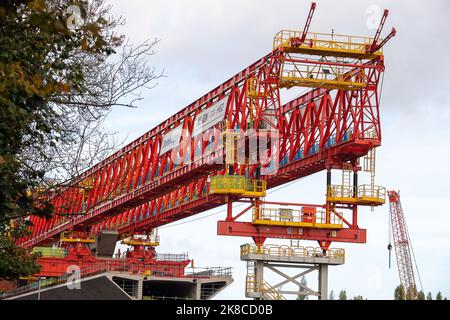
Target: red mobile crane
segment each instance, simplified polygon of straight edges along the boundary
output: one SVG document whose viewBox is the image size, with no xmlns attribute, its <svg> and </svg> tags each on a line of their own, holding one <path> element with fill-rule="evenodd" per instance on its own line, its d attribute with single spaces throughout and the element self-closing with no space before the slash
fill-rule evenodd
<svg viewBox="0 0 450 320">
<path fill-rule="evenodd" d="M 114 263 L 91 256 L 89 246 L 95 236 L 107 230 L 116 230 L 134 250 L 126 255 L 136 270 L 146 270 L 171 264 L 179 274 L 188 261 L 177 264 L 155 260 L 154 248 L 159 242 L 149 236 L 155 228 L 225 204 L 228 208 L 226 220 L 218 222 L 218 235 L 249 236 L 260 246 L 269 238 L 315 240 L 325 253 L 332 242 L 365 243 L 366 231 L 358 226 L 358 205 L 377 206 L 385 203 L 385 188 L 373 185 L 358 185 L 359 159 L 381 144 L 379 90 L 381 76 L 385 69 L 381 48 L 395 33 L 394 29 L 388 37 L 378 43 L 384 18 L 375 38 L 319 34 L 308 31 L 316 5 L 312 3 L 304 31 L 281 30 L 275 37 L 272 51 L 117 152 L 74 179 L 59 190 L 45 192 L 40 198 L 53 203 L 56 214 L 49 221 L 32 215 L 29 219 L 33 224 L 30 235 L 16 241 L 25 248 L 62 243 L 70 254 L 64 258 L 41 258 L 41 275 L 63 275 L 68 265 L 76 261 L 79 265 L 88 267 Z M 312 205 L 263 201 L 267 190 L 327 169 L 327 196 L 325 205 Z M 270 163 L 263 163 L 259 157 L 255 164 L 250 162 L 251 155 L 245 150 L 244 161 L 237 161 L 237 142 L 240 138 L 245 144 L 264 138 Z M 279 214 L 267 215 L 263 207 L 270 204 L 300 206 L 299 214 L 287 221 Z M 306 86 L 310 91 L 285 104 L 280 101 L 283 90 Z M 331 185 L 331 173 L 333 169 L 344 170 L 346 176 L 341 185 Z M 232 202 L 245 202 L 249 207 L 233 217 Z M 253 221 L 245 222 L 236 220 L 253 208 Z"/>
<path fill-rule="evenodd" d="M 406 299 L 417 299 L 417 290 L 412 259 L 413 257 L 413 251 L 404 214 L 401 205 L 399 192 L 393 191 L 388 191 L 388 194 L 390 206 L 390 221 L 392 229 L 392 233 L 397 263 L 400 280 L 400 282 L 405 292 Z M 389 256 L 392 249 L 391 243 L 389 243 L 388 248 L 389 252 Z"/>
</svg>

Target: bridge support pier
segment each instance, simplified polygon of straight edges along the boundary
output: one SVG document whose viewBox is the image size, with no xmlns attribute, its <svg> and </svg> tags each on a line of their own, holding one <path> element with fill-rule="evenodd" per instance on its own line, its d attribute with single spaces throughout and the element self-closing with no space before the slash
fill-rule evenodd
<svg viewBox="0 0 450 320">
<path fill-rule="evenodd" d="M 286 248 L 286 246 L 272 247 L 249 245 L 243 245 L 241 248 L 241 260 L 247 262 L 246 292 L 246 297 L 262 300 L 287 300 L 286 296 L 294 296 L 298 298 L 309 296 L 315 296 L 320 300 L 328 300 L 328 266 L 333 265 L 340 265 L 344 263 L 345 257 L 342 251 L 329 251 L 324 254 L 319 250 L 309 251 L 294 247 L 290 248 Z M 313 272 L 317 272 L 317 290 L 310 287 L 305 283 L 301 281 L 302 277 Z M 271 284 L 267 280 L 267 274 L 270 272 L 277 277 L 271 277 Z M 275 280 L 272 279 L 278 279 L 277 283 L 273 284 Z"/>
</svg>

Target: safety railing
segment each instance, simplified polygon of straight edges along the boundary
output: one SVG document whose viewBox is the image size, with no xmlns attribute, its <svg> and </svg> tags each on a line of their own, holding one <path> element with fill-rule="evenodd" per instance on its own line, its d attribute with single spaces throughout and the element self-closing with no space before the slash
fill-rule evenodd
<svg viewBox="0 0 450 320">
<path fill-rule="evenodd" d="M 258 193 L 262 193 L 266 191 L 267 187 L 267 182 L 263 180 L 251 179 L 247 179 L 245 183 L 245 189 L 246 193 L 253 192 Z"/>
<path fill-rule="evenodd" d="M 246 189 L 246 176 L 241 176 L 225 175 L 223 176 L 215 176 L 211 177 L 210 186 L 210 193 L 244 193 Z"/>
<path fill-rule="evenodd" d="M 185 276 L 188 277 L 195 277 L 216 276 L 231 276 L 232 274 L 232 268 L 230 267 L 208 267 L 204 268 L 191 268 L 191 271 L 186 273 Z"/>
<path fill-rule="evenodd" d="M 327 86 L 339 88 L 341 87 L 360 88 L 366 86 L 367 80 L 363 69 L 357 73 L 352 73 L 353 66 L 332 66 L 315 64 L 313 60 L 309 63 L 290 62 L 286 61 L 283 65 L 283 69 L 281 75 L 281 85 L 291 86 L 296 85 Z"/>
<path fill-rule="evenodd" d="M 267 188 L 267 182 L 263 180 L 249 179 L 245 176 L 233 175 L 218 175 L 210 178 L 210 183 L 209 192 L 212 194 L 236 194 L 252 196 L 264 196 Z"/>
<path fill-rule="evenodd" d="M 311 227 L 324 224 L 343 225 L 343 220 L 332 212 L 330 212 L 328 219 L 325 209 L 316 209 L 313 213 L 295 209 L 275 208 L 253 208 L 253 222 L 257 224 L 265 223 L 281 224 L 287 225 L 302 224 L 306 226 L 310 225 Z"/>
<path fill-rule="evenodd" d="M 353 186 L 338 185 L 332 185 L 328 187 L 327 197 L 329 201 L 340 200 L 346 200 L 355 202 L 369 200 L 371 199 L 380 202 L 384 202 L 386 199 L 386 189 L 381 186 L 362 185 L 358 186 L 356 196 L 355 198 L 355 191 Z"/>
<path fill-rule="evenodd" d="M 56 247 L 57 248 L 51 247 L 34 247 L 32 251 L 34 253 L 39 253 L 41 257 L 52 257 L 63 258 L 65 257 L 67 253 L 65 249 L 64 248 Z"/>
<path fill-rule="evenodd" d="M 300 46 L 315 49 L 319 49 L 340 51 L 365 54 L 367 46 L 373 42 L 373 38 L 368 37 L 352 36 L 336 34 L 332 34 L 309 32 L 306 36 L 305 42 Z M 296 38 L 301 38 L 302 35 L 302 31 L 282 30 L 275 35 L 273 43 L 273 48 L 274 50 L 280 47 L 291 47 L 291 39 Z"/>
<path fill-rule="evenodd" d="M 354 198 L 354 190 L 353 186 L 341 185 L 329 185 L 327 193 L 327 197 L 340 198 Z"/>
<path fill-rule="evenodd" d="M 160 241 L 160 239 L 159 235 L 154 235 L 154 234 L 147 237 L 136 237 L 126 238 L 121 241 L 122 244 L 133 246 L 140 246 L 138 245 L 145 246 L 155 246 L 159 245 Z"/>
<path fill-rule="evenodd" d="M 96 240 L 96 235 L 92 233 L 79 232 L 75 231 L 65 231 L 61 233 L 60 237 L 60 241 L 63 242 L 75 242 L 94 243 Z"/>
<path fill-rule="evenodd" d="M 274 245 L 270 244 L 264 245 L 249 244 L 245 244 L 241 246 L 241 257 L 250 254 L 256 254 L 272 256 L 279 257 L 325 257 L 333 259 L 341 259 L 345 258 L 345 249 L 339 248 L 333 248 L 328 250 L 324 252 L 321 248 L 317 247 L 308 247 L 310 246 L 302 247 L 304 246 L 293 247 L 285 245 Z"/>
<path fill-rule="evenodd" d="M 186 253 L 179 254 L 163 253 L 157 253 L 156 258 L 157 260 L 162 261 L 172 261 L 177 262 L 189 260 L 188 254 Z"/>
<path fill-rule="evenodd" d="M 358 188 L 358 197 L 361 198 L 371 198 L 383 200 L 386 200 L 386 188 L 379 186 L 364 185 L 360 185 Z"/>
</svg>

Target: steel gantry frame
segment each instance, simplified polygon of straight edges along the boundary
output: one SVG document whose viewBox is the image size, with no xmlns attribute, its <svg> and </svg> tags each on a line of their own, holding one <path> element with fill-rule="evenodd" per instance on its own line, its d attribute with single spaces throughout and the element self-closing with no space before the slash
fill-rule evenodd
<svg viewBox="0 0 450 320">
<path fill-rule="evenodd" d="M 316 5 L 312 3 L 304 31 L 282 31 L 275 36 L 273 51 L 257 61 L 186 107 L 122 149 L 74 179 L 63 187 L 41 193 L 38 200 L 53 203 L 56 214 L 48 220 L 33 216 L 29 218 L 33 225 L 30 229 L 30 235 L 16 240 L 24 248 L 56 243 L 63 232 L 70 231 L 96 233 L 113 229 L 122 235 L 147 234 L 161 226 L 227 203 L 227 220 L 218 222 L 218 235 L 251 236 L 259 246 L 268 238 L 316 240 L 325 252 L 333 241 L 365 243 L 367 231 L 358 227 L 357 205 L 379 205 L 385 201 L 378 196 L 374 197 L 374 185 L 368 194 L 360 195 L 358 183 L 359 159 L 381 144 L 381 131 L 379 97 L 380 80 L 385 68 L 382 46 L 395 35 L 395 28 L 384 40 L 378 41 L 387 15 L 386 11 L 374 38 L 319 34 L 308 32 Z M 323 170 L 327 170 L 327 202 L 323 206 L 326 211 L 323 223 L 308 225 L 271 224 L 263 227 L 255 221 L 248 222 L 236 221 L 249 209 L 260 211 L 266 203 L 258 196 L 248 196 L 236 194 L 219 194 L 210 191 L 211 177 L 233 175 L 264 181 L 264 186 L 270 189 Z M 269 162 L 263 164 L 259 158 L 255 164 L 248 161 L 252 154 L 245 154 L 245 162 L 233 161 L 235 151 L 229 138 L 241 135 L 246 144 L 252 139 L 251 131 L 256 138 L 275 131 L 277 140 L 267 140 Z M 354 177 L 351 195 L 331 194 L 331 169 L 346 169 L 350 165 Z M 294 87 L 307 87 L 311 90 L 285 104 L 281 103 L 281 91 Z M 203 129 L 208 110 L 220 112 L 224 110 L 224 117 Z M 232 203 L 237 201 L 249 202 L 249 208 L 234 217 L 232 211 Z M 340 227 L 332 226 L 331 219 L 337 217 L 341 222 Z M 337 210 L 351 210 L 351 218 L 346 217 Z"/>
<path fill-rule="evenodd" d="M 215 163 L 214 159 L 223 156 L 220 149 L 196 161 L 175 166 L 169 155 L 148 154 L 151 144 L 150 140 L 141 138 L 126 147 L 117 154 L 105 160 L 105 167 L 91 170 L 95 176 L 93 185 L 89 190 L 90 197 L 84 197 L 86 203 L 81 196 L 86 190 L 78 186 L 69 186 L 62 192 L 54 196 L 55 210 L 59 215 L 48 221 L 35 217 L 30 217 L 35 225 L 31 237 L 19 241 L 24 247 L 39 245 L 50 241 L 64 231 L 76 227 L 84 228 L 99 223 L 112 225 L 138 221 L 142 217 L 149 218 L 149 211 L 153 217 L 162 211 L 161 208 L 175 199 L 198 198 L 207 193 L 206 178 L 214 172 L 223 173 L 223 165 Z M 341 90 L 334 92 L 318 88 L 294 100 L 280 108 L 279 127 L 280 134 L 279 171 L 277 175 L 268 177 L 268 189 L 333 166 L 337 168 L 343 162 L 353 160 L 364 155 L 372 148 L 380 145 L 381 135 L 377 89 L 379 78 L 384 66 L 381 59 L 374 62 L 379 68 L 371 71 L 369 86 L 356 92 Z M 229 104 L 229 127 L 246 125 L 249 114 L 245 107 L 234 110 Z M 120 189 L 125 193 L 102 203 L 98 199 Z M 120 179 L 129 183 L 120 184 L 118 178 L 127 167 L 132 167 L 128 179 Z M 236 172 L 254 174 L 254 168 L 243 166 L 236 166 Z M 234 85 L 235 94 L 246 95 L 246 90 Z M 76 211 L 85 204 L 86 213 Z M 165 173 L 160 171 L 163 166 L 168 169 Z M 167 221 L 162 220 L 157 224 L 162 225 Z M 369 137 L 369 132 L 375 132 L 375 135 Z M 97 206 L 92 205 L 95 201 L 100 202 Z M 203 143 L 203 152 L 208 147 Z M 161 142 L 160 138 L 155 140 L 157 144 Z M 230 98 L 229 101 L 241 100 Z M 210 136 L 217 134 L 211 131 Z M 145 208 L 144 215 L 140 212 Z"/>
</svg>

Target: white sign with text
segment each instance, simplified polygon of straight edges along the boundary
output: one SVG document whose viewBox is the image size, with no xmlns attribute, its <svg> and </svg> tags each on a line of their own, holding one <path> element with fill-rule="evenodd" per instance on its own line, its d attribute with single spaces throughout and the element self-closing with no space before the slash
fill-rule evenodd
<svg viewBox="0 0 450 320">
<path fill-rule="evenodd" d="M 161 155 L 171 150 L 179 145 L 180 140 L 182 132 L 182 127 L 181 125 L 176 128 L 173 129 L 167 133 L 163 135 L 162 145 L 161 148 L 160 155 Z"/>
<path fill-rule="evenodd" d="M 199 114 L 196 118 L 195 122 L 192 136 L 196 136 L 207 130 L 215 125 L 220 122 L 224 120 L 226 109 L 227 104 L 229 96 L 227 96 L 222 99 L 218 101 L 210 107 Z"/>
</svg>

